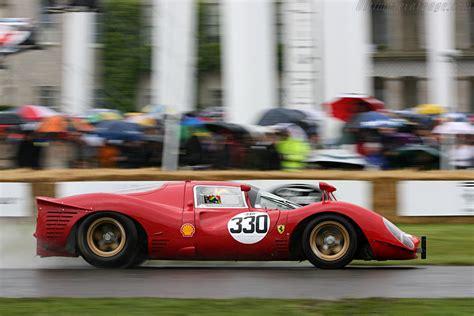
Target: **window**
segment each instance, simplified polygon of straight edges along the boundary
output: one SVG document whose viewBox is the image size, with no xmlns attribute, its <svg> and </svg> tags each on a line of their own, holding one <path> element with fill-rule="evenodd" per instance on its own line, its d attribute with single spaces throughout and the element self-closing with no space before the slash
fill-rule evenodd
<svg viewBox="0 0 474 316">
<path fill-rule="evenodd" d="M 46 0 L 42 0 L 40 4 L 41 6 L 39 24 L 39 42 L 44 45 L 45 44 L 58 44 L 62 41 L 61 34 L 61 19 L 60 15 L 50 14 L 47 13 L 50 8 L 61 4 L 54 1 Z"/>
<path fill-rule="evenodd" d="M 40 86 L 37 88 L 38 98 L 38 104 L 44 106 L 55 108 L 59 107 L 58 106 L 57 100 L 58 98 L 59 90 L 57 87 L 53 86 Z"/>
<path fill-rule="evenodd" d="M 474 77 L 471 77 L 470 84 L 471 87 L 470 92 L 470 107 L 469 111 L 470 113 L 474 113 Z"/>
<path fill-rule="evenodd" d="M 154 10 L 154 6 L 149 4 L 144 4 L 143 7 L 142 15 L 143 21 L 143 28 L 142 32 L 143 40 L 145 44 L 151 46 L 152 44 L 153 29 L 154 25 L 153 26 Z"/>
<path fill-rule="evenodd" d="M 384 0 L 372 0 L 371 10 L 372 32 L 372 38 L 374 46 L 378 50 L 382 50 L 386 48 L 387 44 L 387 17 L 386 15 L 387 11 L 384 5 Z"/>
<path fill-rule="evenodd" d="M 99 13 L 96 13 L 94 19 L 94 40 L 96 44 L 102 44 L 103 40 L 104 28 L 104 18 L 103 14 Z"/>
<path fill-rule="evenodd" d="M 3 92 L 0 96 L 0 105 L 7 105 L 7 106 L 15 104 L 15 98 L 18 94 L 18 88 L 15 86 L 4 86 L 3 88 Z M 1 68 L 0 70 L 1 72 Z"/>
<path fill-rule="evenodd" d="M 421 0 L 403 0 L 402 22 L 403 24 L 403 49 L 410 51 L 419 49 L 421 47 L 420 38 L 420 24 L 424 22 L 423 11 L 419 9 Z"/>
<path fill-rule="evenodd" d="M 141 89 L 140 103 L 139 104 L 140 108 L 147 106 L 151 104 L 152 104 L 152 89 L 150 88 L 145 88 Z"/>
<path fill-rule="evenodd" d="M 223 102 L 222 90 L 220 89 L 213 89 L 211 90 L 210 91 L 210 102 L 211 106 L 214 106 L 219 107 L 223 105 L 222 100 Z"/>
<path fill-rule="evenodd" d="M 281 0 L 277 0 L 275 3 L 276 18 L 275 21 L 275 28 L 277 35 L 277 43 L 281 44 L 284 43 L 284 18 L 283 5 L 283 1 Z"/>
<path fill-rule="evenodd" d="M 242 192 L 240 187 L 216 186 L 195 186 L 194 189 L 195 198 L 195 202 L 196 208 L 247 208 L 244 196 L 244 192 Z"/>
<path fill-rule="evenodd" d="M 379 100 L 384 101 L 384 78 L 380 77 L 374 77 L 374 96 Z"/>
<path fill-rule="evenodd" d="M 218 42 L 220 34 L 220 14 L 219 9 L 220 11 L 219 3 L 205 3 L 204 29 L 206 36 L 206 41 L 211 42 Z"/>
<path fill-rule="evenodd" d="M 253 207 L 257 208 L 270 209 L 289 210 L 299 208 L 302 206 L 295 203 L 280 196 L 264 191 L 252 186 L 250 191 L 248 193 L 250 202 Z"/>
<path fill-rule="evenodd" d="M 106 107 L 106 102 L 105 93 L 104 89 L 103 89 L 97 88 L 99 89 L 94 89 L 94 107 L 97 108 L 102 108 Z"/>
<path fill-rule="evenodd" d="M 414 77 L 407 77 L 403 78 L 403 90 L 404 102 L 403 107 L 406 108 L 410 108 L 415 106 L 419 104 L 418 99 L 418 79 Z"/>
<path fill-rule="evenodd" d="M 470 39 L 471 47 L 474 47 L 474 0 L 471 0 L 470 7 L 469 18 L 470 16 Z"/>
</svg>

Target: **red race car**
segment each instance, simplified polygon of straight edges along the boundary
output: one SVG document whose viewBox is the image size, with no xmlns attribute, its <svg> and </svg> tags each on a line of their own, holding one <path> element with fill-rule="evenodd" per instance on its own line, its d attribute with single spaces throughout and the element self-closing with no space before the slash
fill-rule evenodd
<svg viewBox="0 0 474 316">
<path fill-rule="evenodd" d="M 184 181 L 167 183 L 151 191 L 123 194 L 101 193 L 78 195 L 59 199 L 44 197 L 37 197 L 38 216 L 35 236 L 37 240 L 37 254 L 43 257 L 54 256 L 82 257 L 93 266 L 104 268 L 123 268 L 137 266 L 149 259 L 186 260 L 308 260 L 315 266 L 321 268 L 342 268 L 354 259 L 375 260 L 404 260 L 417 258 L 417 253 L 421 253 L 422 258 L 426 258 L 426 237 L 419 239 L 402 231 L 389 221 L 374 212 L 352 204 L 336 201 L 333 192 L 337 189 L 321 181 L 319 187 L 323 194 L 323 200 L 303 207 L 288 200 L 248 185 L 231 182 Z"/>
</svg>

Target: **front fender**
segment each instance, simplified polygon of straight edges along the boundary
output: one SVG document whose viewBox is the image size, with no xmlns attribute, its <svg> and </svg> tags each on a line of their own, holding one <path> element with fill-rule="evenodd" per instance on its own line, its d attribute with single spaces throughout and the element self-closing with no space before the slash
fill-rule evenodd
<svg viewBox="0 0 474 316">
<path fill-rule="evenodd" d="M 392 235 L 384 225 L 382 216 L 372 211 L 356 205 L 349 203 L 337 201 L 328 201 L 324 202 L 312 204 L 302 208 L 290 211 L 288 215 L 288 222 L 287 227 L 292 233 L 296 233 L 298 226 L 305 223 L 309 218 L 315 217 L 319 214 L 326 213 L 331 213 L 343 215 L 353 221 L 364 235 L 369 244 L 373 254 L 377 258 L 385 258 L 384 248 L 379 246 L 385 244 L 406 249 L 406 247 Z"/>
</svg>

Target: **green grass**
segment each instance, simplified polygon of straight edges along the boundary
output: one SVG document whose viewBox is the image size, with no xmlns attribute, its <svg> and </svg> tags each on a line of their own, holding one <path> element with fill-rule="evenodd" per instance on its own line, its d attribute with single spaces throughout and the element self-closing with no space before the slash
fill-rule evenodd
<svg viewBox="0 0 474 316">
<path fill-rule="evenodd" d="M 474 310 L 474 299 L 363 299 L 357 300 L 351 299 L 336 301 L 292 300 L 242 299 L 229 300 L 187 299 L 124 298 L 115 298 L 95 299 L 50 298 L 46 299 L 0 299 L 0 316 L 13 315 L 114 315 L 249 315 L 382 315 L 472 315 Z"/>
<path fill-rule="evenodd" d="M 474 224 L 399 224 L 397 226 L 407 233 L 418 236 L 427 236 L 427 260 L 420 259 L 407 261 L 385 261 L 381 262 L 371 261 L 367 262 L 361 261 L 354 261 L 355 264 L 398 264 L 402 265 L 406 264 L 443 265 L 474 265 Z"/>
</svg>

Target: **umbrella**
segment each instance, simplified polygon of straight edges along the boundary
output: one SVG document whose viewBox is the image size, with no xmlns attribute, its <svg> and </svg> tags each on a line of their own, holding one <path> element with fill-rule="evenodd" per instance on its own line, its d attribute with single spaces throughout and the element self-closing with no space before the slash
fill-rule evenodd
<svg viewBox="0 0 474 316">
<path fill-rule="evenodd" d="M 153 118 L 153 117 L 146 115 L 141 114 L 139 115 L 133 115 L 126 118 L 125 121 L 135 123 L 139 125 L 147 127 L 151 127 L 156 126 L 156 119 Z"/>
<path fill-rule="evenodd" d="M 303 129 L 297 125 L 296 124 L 286 123 L 279 123 L 274 126 L 274 129 L 279 130 L 283 130 L 287 131 L 289 135 L 293 138 L 294 138 L 298 139 L 307 141 L 307 136 Z"/>
<path fill-rule="evenodd" d="M 409 154 L 416 153 L 425 153 L 431 156 L 435 157 L 439 157 L 441 155 L 440 154 L 439 150 L 430 146 L 418 144 L 413 144 L 415 145 L 409 145 L 403 146 L 397 149 L 396 151 L 401 154 L 406 154 L 411 153 Z"/>
<path fill-rule="evenodd" d="M 263 126 L 271 126 L 279 124 L 293 124 L 297 125 L 304 130 L 307 135 L 312 135 L 317 133 L 317 126 L 316 121 L 320 119 L 319 113 L 307 111 L 303 111 L 291 109 L 281 108 L 274 108 L 276 109 L 271 109 L 265 112 L 257 124 Z"/>
<path fill-rule="evenodd" d="M 437 149 L 426 145 L 417 144 L 413 145 L 406 145 L 399 148 L 395 150 L 396 155 L 391 159 L 390 158 L 392 168 L 399 168 L 416 167 L 424 169 L 436 169 L 439 167 L 440 151 Z"/>
<path fill-rule="evenodd" d="M 353 116 L 355 114 L 363 112 L 376 111 L 384 108 L 384 103 L 376 98 L 370 96 L 360 95 L 345 95 L 338 99 L 327 104 L 331 107 L 331 111 L 333 116 L 341 120 L 348 122 Z"/>
<path fill-rule="evenodd" d="M 402 126 L 403 124 L 402 122 L 394 120 L 387 116 L 378 112 L 373 112 L 369 112 L 361 113 L 354 117 L 351 121 L 346 124 L 345 129 L 350 129 L 371 128 L 394 128 Z"/>
<path fill-rule="evenodd" d="M 300 121 L 306 118 L 306 114 L 304 112 L 297 110 L 282 108 L 275 108 L 267 111 L 263 115 L 257 124 L 263 126 L 268 126 L 275 125 L 279 123 L 295 123 Z"/>
<path fill-rule="evenodd" d="M 164 106 L 160 105 L 147 105 L 141 109 L 141 112 L 146 113 L 153 113 L 157 114 L 160 113 L 164 113 L 165 111 L 165 110 Z"/>
<path fill-rule="evenodd" d="M 24 121 L 21 116 L 18 113 L 6 111 L 4 112 L 0 112 L 0 125 L 20 125 L 24 123 Z"/>
<path fill-rule="evenodd" d="M 120 140 L 124 141 L 141 140 L 143 139 L 143 133 L 141 128 L 138 124 L 130 122 L 122 121 L 105 121 L 98 124 L 95 133 L 99 136 L 111 140 Z"/>
<path fill-rule="evenodd" d="M 12 132 L 20 127 L 25 122 L 17 113 L 13 112 L 0 112 L 0 133 L 4 133 L 6 131 Z"/>
<path fill-rule="evenodd" d="M 85 116 L 89 122 L 94 124 L 97 123 L 104 121 L 121 120 L 123 117 L 120 111 L 112 109 L 106 109 L 101 108 L 97 109 L 92 109 L 88 110 L 85 114 Z"/>
<path fill-rule="evenodd" d="M 340 148 L 342 149 L 328 149 L 313 151 L 306 162 L 316 164 L 328 169 L 362 169 L 366 166 L 367 162 L 363 156 L 355 152 L 350 151 L 346 149 Z"/>
<path fill-rule="evenodd" d="M 204 124 L 205 122 L 201 119 L 197 117 L 193 117 L 187 116 L 181 120 L 181 126 L 199 126 Z"/>
<path fill-rule="evenodd" d="M 463 122 L 468 122 L 469 120 L 467 115 L 468 114 L 455 112 L 456 113 L 445 113 L 440 116 L 444 119 L 447 119 L 448 121 Z"/>
<path fill-rule="evenodd" d="M 432 132 L 436 134 L 449 134 L 453 135 L 458 134 L 474 134 L 474 125 L 473 127 L 470 123 L 464 122 L 447 122 L 442 124 L 435 127 Z"/>
<path fill-rule="evenodd" d="M 250 136 L 250 134 L 248 130 L 241 126 L 237 124 L 221 122 L 209 122 L 202 125 L 209 131 L 218 134 L 229 133 L 233 135 L 237 138 L 243 138 L 243 136 Z"/>
<path fill-rule="evenodd" d="M 22 106 L 17 109 L 17 113 L 23 118 L 27 120 L 37 121 L 48 117 L 54 116 L 59 114 L 59 113 L 50 108 L 44 106 L 34 105 L 26 105 Z"/>
<path fill-rule="evenodd" d="M 425 128 L 432 129 L 436 123 L 432 116 L 417 114 L 411 111 L 405 110 L 400 110 L 398 111 L 394 111 L 393 113 L 398 117 L 407 120 L 412 123 Z"/>
<path fill-rule="evenodd" d="M 206 122 L 202 120 L 203 119 L 193 116 L 185 116 L 181 119 L 180 128 L 180 141 L 184 144 L 192 135 L 194 133 L 198 130 L 199 130 L 202 125 Z"/>
<path fill-rule="evenodd" d="M 446 112 L 446 109 L 442 106 L 438 104 L 423 104 L 415 107 L 414 112 L 415 110 L 415 113 L 423 115 L 438 115 Z"/>
<path fill-rule="evenodd" d="M 86 121 L 84 119 L 77 117 L 73 117 L 69 119 L 69 126 L 70 130 L 71 128 L 77 131 L 86 132 L 90 132 L 94 130 L 94 127 Z"/>
<path fill-rule="evenodd" d="M 52 116 L 48 118 L 47 118 L 42 122 L 37 130 L 38 132 L 47 133 L 63 133 L 67 131 L 67 129 L 68 123 L 65 117 L 60 115 L 55 115 L 57 116 Z"/>
<path fill-rule="evenodd" d="M 45 119 L 41 124 L 37 130 L 38 132 L 47 133 L 65 133 L 71 131 L 75 131 L 88 132 L 93 130 L 92 126 L 83 120 L 79 118 L 69 118 L 65 116 L 60 115 L 56 115 Z"/>
</svg>

